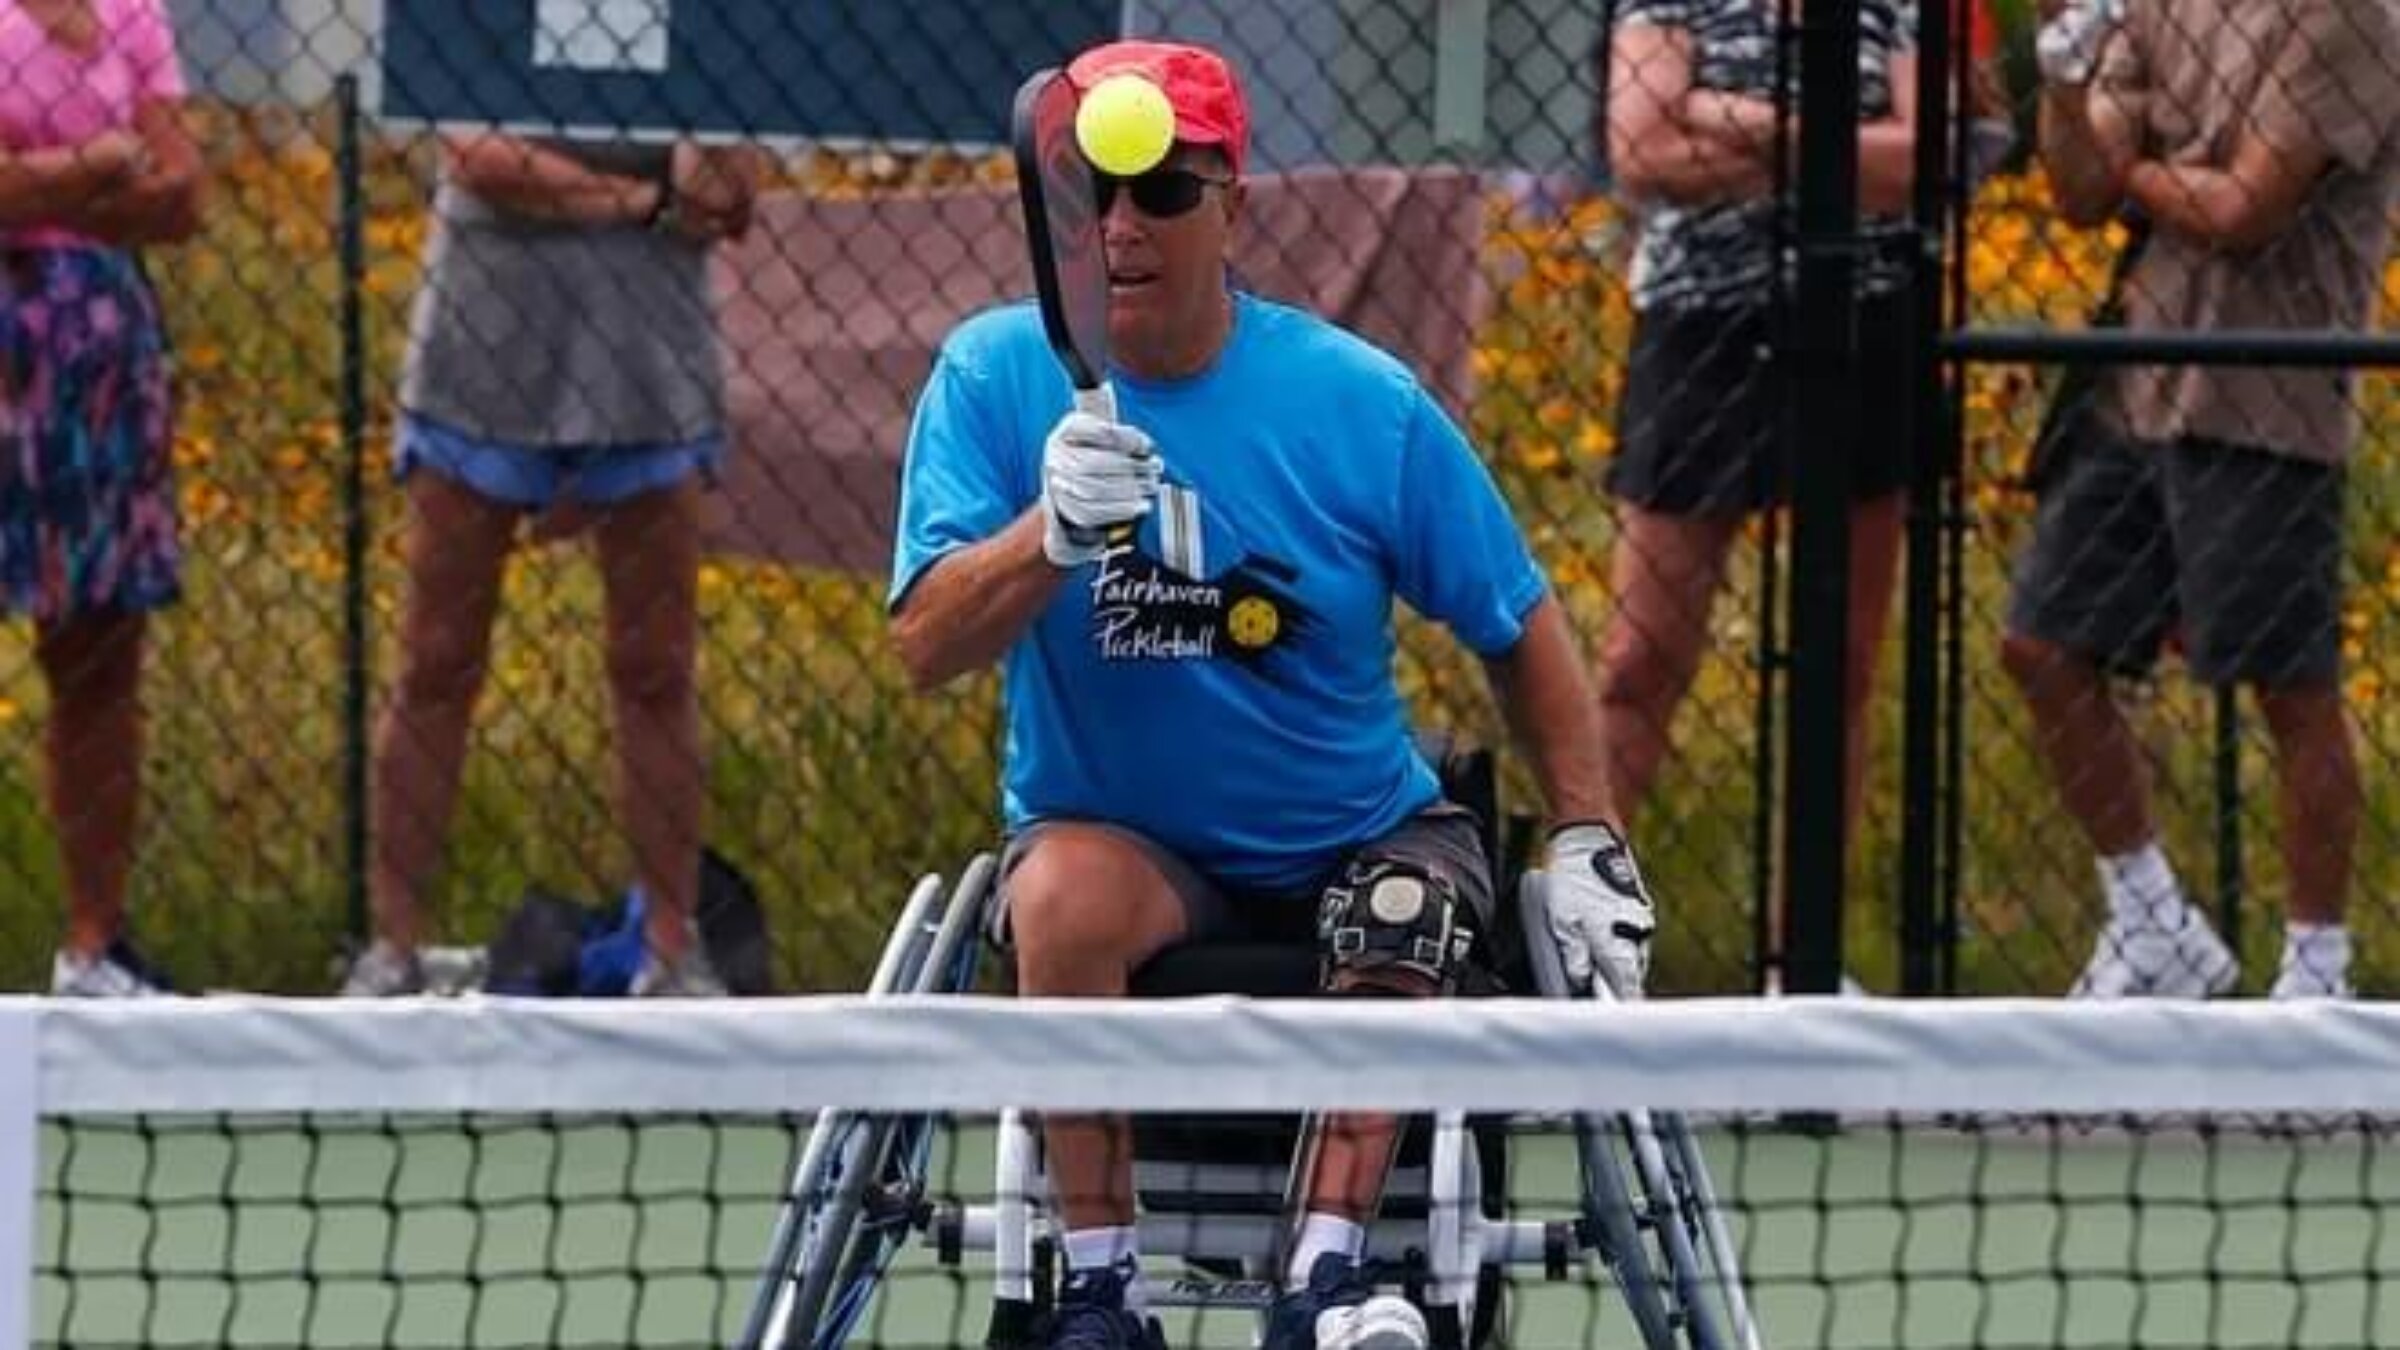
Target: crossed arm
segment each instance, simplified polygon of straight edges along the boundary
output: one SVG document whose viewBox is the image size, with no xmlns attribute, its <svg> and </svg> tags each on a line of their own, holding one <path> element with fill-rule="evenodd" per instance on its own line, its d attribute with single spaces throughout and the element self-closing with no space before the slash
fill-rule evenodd
<svg viewBox="0 0 2400 1350">
<path fill-rule="evenodd" d="M 108 131 L 80 144 L 0 154 L 0 225 L 56 225 L 114 244 L 129 246 L 178 241 L 198 230 L 203 163 L 176 100 L 153 99 L 139 106 L 132 129 Z"/>
<path fill-rule="evenodd" d="M 2126 103 L 2104 86 L 2082 87 L 2053 84 L 2044 87 L 2040 108 L 2040 150 L 2062 213 L 2071 223 L 2088 228 L 2103 224 L 2128 207 L 2141 211 L 2159 228 L 2219 249 L 2244 252 L 2266 246 L 2290 228 L 2305 205 L 2308 194 L 2331 160 L 2325 147 L 2306 137 L 2281 144 L 2252 127 L 2242 133 L 2222 164 L 2163 161 L 2143 155 L 2142 132 Z"/>
<path fill-rule="evenodd" d="M 1618 30 L 1613 42 L 1608 124 L 1610 161 L 1620 181 L 1632 191 L 1690 205 L 1763 197 L 1771 190 L 1776 138 L 1785 123 L 1771 98 L 1694 87 L 1690 35 L 1678 28 L 1632 23 Z M 1903 54 L 1890 61 L 1893 114 L 1859 126 L 1859 204 L 1871 211 L 1888 214 L 1906 209 L 1913 182 L 1916 131 L 1915 56 Z"/>
<path fill-rule="evenodd" d="M 467 132 L 445 137 L 444 148 L 452 175 L 475 195 L 520 215 L 567 224 L 596 225 L 636 223 L 651 219 L 672 192 L 676 230 L 699 241 L 739 237 L 748 229 L 758 189 L 759 157 L 741 147 L 705 147 L 680 142 L 672 149 L 665 179 L 608 172 L 531 141 L 497 132 Z"/>
</svg>

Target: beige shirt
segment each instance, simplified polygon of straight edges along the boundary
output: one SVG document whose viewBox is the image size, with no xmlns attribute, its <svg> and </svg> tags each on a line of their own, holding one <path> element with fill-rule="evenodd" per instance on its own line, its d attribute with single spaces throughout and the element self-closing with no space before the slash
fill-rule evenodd
<svg viewBox="0 0 2400 1350">
<path fill-rule="evenodd" d="M 2244 135 L 2263 135 L 2272 146 L 2319 146 L 2330 163 L 2289 230 L 2254 253 L 2225 252 L 2162 229 L 2156 232 L 2126 287 L 2127 326 L 2136 329 L 2195 331 L 2253 329 L 2364 331 L 2372 321 L 2400 177 L 2400 0 L 2133 0 L 2125 27 L 2108 49 L 2099 80 L 2130 114 L 2144 159 L 2225 167 Z M 2357 433 L 2352 379 L 2339 370 L 2183 366 L 2130 368 L 2119 377 L 2120 414 L 2128 432 L 2147 442 L 2202 437 L 2328 462 L 2342 461 Z"/>
</svg>

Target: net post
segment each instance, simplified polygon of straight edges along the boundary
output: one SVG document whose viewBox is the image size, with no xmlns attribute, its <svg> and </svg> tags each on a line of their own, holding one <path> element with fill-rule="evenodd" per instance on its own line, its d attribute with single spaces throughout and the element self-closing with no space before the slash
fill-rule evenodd
<svg viewBox="0 0 2400 1350">
<path fill-rule="evenodd" d="M 0 1350 L 26 1350 L 33 1327 L 32 1282 L 39 1134 L 38 1107 L 38 1004 L 31 998 L 0 999 Z"/>
<path fill-rule="evenodd" d="M 1803 445 L 1826 453 L 1808 455 L 1808 472 L 1792 474 L 1793 563 L 1790 587 L 1793 662 L 1786 698 L 1787 776 L 1783 801 L 1786 990 L 1806 994 L 1837 993 L 1842 975 L 1847 665 L 1850 552 L 1849 521 L 1857 357 L 1855 283 L 1859 0 L 1812 0 L 1800 25 L 1801 123 L 1796 219 L 1797 309 L 1786 428 L 1800 439 L 1783 447 L 1793 457 Z"/>
</svg>

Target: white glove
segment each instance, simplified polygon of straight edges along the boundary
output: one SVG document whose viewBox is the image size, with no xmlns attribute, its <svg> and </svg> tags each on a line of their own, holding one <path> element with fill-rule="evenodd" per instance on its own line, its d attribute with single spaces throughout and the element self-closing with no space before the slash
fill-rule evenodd
<svg viewBox="0 0 2400 1350">
<path fill-rule="evenodd" d="M 1062 568 L 1073 568 L 1100 556 L 1110 530 L 1139 520 L 1152 510 L 1161 485 L 1163 465 L 1150 438 L 1136 427 L 1075 410 L 1063 417 L 1048 436 L 1043 453 L 1044 552 L 1051 562 Z"/>
<path fill-rule="evenodd" d="M 2111 33 L 2125 20 L 2125 0 L 2069 0 L 2065 7 L 2039 30 L 2036 45 L 2037 63 L 2045 82 L 2074 88 L 2087 85 L 2097 72 L 2101 53 Z"/>
<path fill-rule="evenodd" d="M 1549 880 L 1548 922 L 1571 986 L 1586 987 L 1596 974 L 1620 1000 L 1641 998 L 1656 924 L 1653 906 L 1626 841 L 1609 824 L 1592 823 L 1563 826 L 1550 839 L 1546 869 Z"/>
</svg>

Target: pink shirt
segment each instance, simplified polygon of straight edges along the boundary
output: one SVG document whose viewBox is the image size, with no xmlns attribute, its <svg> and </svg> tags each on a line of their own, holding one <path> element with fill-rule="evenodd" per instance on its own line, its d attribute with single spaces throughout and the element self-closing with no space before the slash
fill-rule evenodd
<svg viewBox="0 0 2400 1350">
<path fill-rule="evenodd" d="M 0 144 L 14 151 L 77 144 L 107 130 L 132 128 L 137 110 L 149 101 L 182 99 L 187 89 L 175 55 L 172 31 L 160 0 L 91 0 L 103 37 L 96 52 L 86 58 L 53 43 L 46 30 L 15 0 L 0 0 Z M 76 241 L 72 232 L 38 229 L 12 232 L 11 243 L 42 244 Z"/>
</svg>

